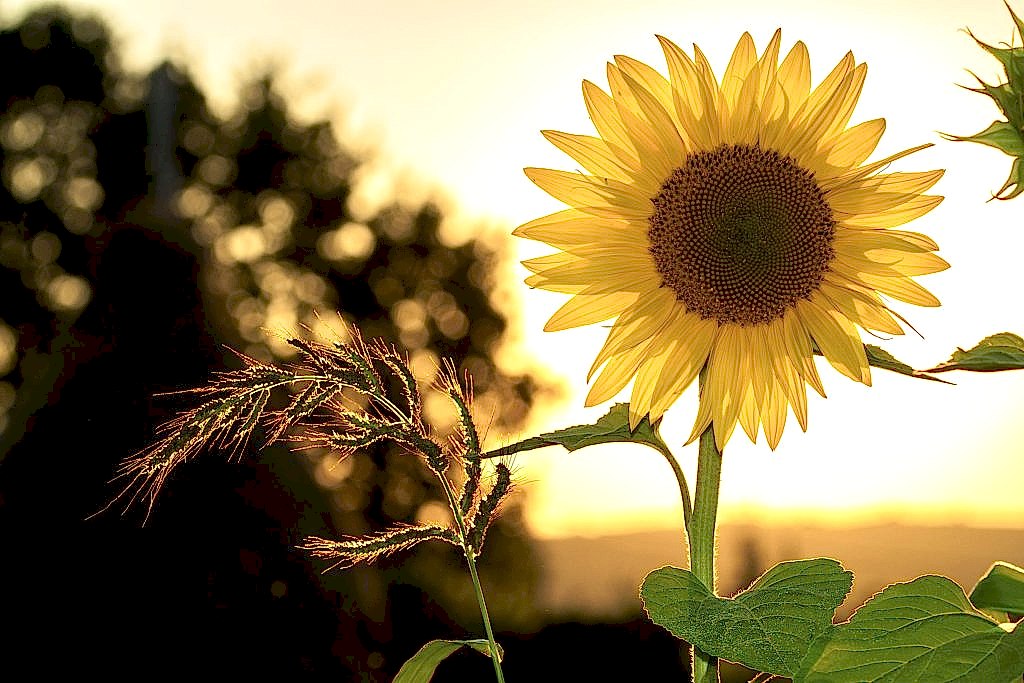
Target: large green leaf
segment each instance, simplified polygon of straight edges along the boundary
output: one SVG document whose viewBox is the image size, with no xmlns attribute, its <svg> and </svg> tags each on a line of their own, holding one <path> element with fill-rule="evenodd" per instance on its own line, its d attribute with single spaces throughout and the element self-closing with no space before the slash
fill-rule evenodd
<svg viewBox="0 0 1024 683">
<path fill-rule="evenodd" d="M 971 603 L 979 609 L 996 610 L 1018 614 L 1024 614 L 1024 569 L 1004 562 L 997 562 L 990 569 L 986 576 L 981 579 L 971 592 L 970 599 Z"/>
<path fill-rule="evenodd" d="M 659 435 L 657 425 L 652 425 L 646 416 L 633 431 L 629 428 L 628 404 L 621 403 L 615 405 L 594 424 L 580 425 L 544 434 L 493 450 L 482 455 L 486 458 L 499 457 L 523 451 L 559 444 L 571 452 L 592 445 L 616 442 L 631 442 L 645 444 L 667 455 L 671 455 L 671 451 Z"/>
<path fill-rule="evenodd" d="M 474 649 L 490 657 L 490 647 L 487 640 L 435 640 L 427 643 L 411 658 L 405 662 L 394 679 L 394 683 L 426 683 L 430 681 L 435 672 L 437 666 L 446 658 L 464 646 Z M 503 656 L 499 645 L 498 658 L 499 662 Z"/>
<path fill-rule="evenodd" d="M 640 588 L 644 606 L 651 620 L 707 653 L 758 670 L 791 677 L 804 657 L 808 645 L 823 631 L 831 628 L 834 611 L 842 603 L 852 584 L 852 574 L 834 560 L 820 558 L 782 563 L 775 566 L 732 599 L 717 598 L 690 571 L 666 566 L 648 574 Z"/>
<path fill-rule="evenodd" d="M 1009 332 L 1003 332 L 986 337 L 970 350 L 957 349 L 947 361 L 925 372 L 945 372 L 955 370 L 963 370 L 979 372 L 991 372 L 1016 369 L 1024 369 L 1024 339 L 1017 335 Z"/>
<path fill-rule="evenodd" d="M 893 683 L 905 681 L 923 681 L 1005 683 L 1020 678 L 1024 670 L 1024 629 L 995 623 L 975 611 L 960 586 L 945 577 L 925 576 L 910 582 L 890 586 L 872 598 L 847 622 L 822 633 L 812 645 L 794 678 L 794 683 Z"/>
</svg>

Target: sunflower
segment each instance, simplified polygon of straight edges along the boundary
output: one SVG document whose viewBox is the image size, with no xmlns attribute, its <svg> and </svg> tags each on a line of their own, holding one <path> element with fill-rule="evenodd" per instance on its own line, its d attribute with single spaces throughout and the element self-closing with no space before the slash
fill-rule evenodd
<svg viewBox="0 0 1024 683">
<path fill-rule="evenodd" d="M 573 295 L 544 326 L 550 332 L 616 318 L 587 378 L 599 371 L 585 404 L 606 402 L 633 380 L 629 417 L 633 427 L 646 415 L 655 422 L 706 368 L 692 440 L 713 424 L 716 446 L 723 448 L 738 422 L 753 442 L 761 427 L 772 450 L 779 444 L 790 407 L 803 430 L 807 428 L 807 385 L 826 396 L 812 356 L 818 351 L 842 374 L 870 386 L 870 368 L 858 329 L 902 335 L 901 317 L 889 308 L 888 299 L 934 307 L 940 302 L 911 278 L 948 268 L 932 238 L 895 228 L 931 211 L 943 197 L 923 194 L 941 178 L 943 171 L 881 173 L 890 163 L 930 145 L 922 145 L 867 164 L 886 126 L 882 118 L 847 127 L 865 79 L 866 66 L 848 53 L 812 92 L 807 48 L 799 41 L 779 64 L 780 30 L 759 57 L 750 34 L 741 36 L 720 83 L 697 45 L 692 58 L 666 38 L 658 37 L 667 60 L 669 79 L 638 60 L 620 56 L 607 66 L 610 95 L 589 81 L 583 83 L 583 96 L 598 137 L 543 131 L 546 138 L 578 163 L 587 173 L 526 168 L 528 178 L 569 208 L 522 225 L 513 234 L 553 245 L 559 252 L 525 261 L 528 285 Z"/>
</svg>

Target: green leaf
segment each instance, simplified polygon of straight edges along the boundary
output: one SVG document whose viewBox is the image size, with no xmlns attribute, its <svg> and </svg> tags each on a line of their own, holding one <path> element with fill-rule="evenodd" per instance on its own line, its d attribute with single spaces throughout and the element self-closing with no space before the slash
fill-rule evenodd
<svg viewBox="0 0 1024 683">
<path fill-rule="evenodd" d="M 671 455 L 670 449 L 659 435 L 657 425 L 652 425 L 645 416 L 633 431 L 629 429 L 628 404 L 621 403 L 615 405 L 594 424 L 580 425 L 548 433 L 493 450 L 483 454 L 484 458 L 500 457 L 523 451 L 554 445 L 561 445 L 569 451 L 573 451 L 593 445 L 617 442 L 627 442 L 640 443 L 651 447 L 667 455 Z"/>
<path fill-rule="evenodd" d="M 971 592 L 970 601 L 977 609 L 996 610 L 1018 614 L 1024 614 L 1024 569 L 1004 562 L 996 562 L 978 583 Z"/>
<path fill-rule="evenodd" d="M 975 611 L 959 586 L 943 576 L 924 576 L 910 582 L 889 586 L 862 606 L 848 622 L 823 633 L 811 646 L 794 679 L 794 683 L 852 683 L 914 681 L 979 681 L 989 683 L 1008 683 L 1024 674 L 1024 628 L 996 624 Z"/>
<path fill-rule="evenodd" d="M 950 384 L 940 378 L 931 376 L 922 371 L 916 370 L 911 366 L 898 360 L 887 351 L 877 346 L 866 344 L 864 346 L 869 365 L 901 374 L 912 377 Z"/>
<path fill-rule="evenodd" d="M 641 597 L 651 620 L 707 653 L 760 671 L 791 677 L 804 657 L 808 645 L 823 631 L 830 629 L 835 609 L 842 603 L 852 584 L 852 573 L 843 569 L 836 560 L 820 558 L 783 563 L 775 566 L 733 599 L 717 598 L 690 571 L 666 566 L 648 574 L 641 587 Z"/>
<path fill-rule="evenodd" d="M 1015 369 L 1024 369 L 1024 339 L 1014 333 L 1004 332 L 986 337 L 970 350 L 957 349 L 949 360 L 925 372 L 943 372 L 955 370 L 963 370 L 979 372 L 991 372 Z"/>
<path fill-rule="evenodd" d="M 436 640 L 428 642 L 411 658 L 404 663 L 395 678 L 393 683 L 426 683 L 430 681 L 435 672 L 437 666 L 446 658 L 464 646 L 474 649 L 487 656 L 491 656 L 490 646 L 487 640 L 479 639 L 475 640 Z M 498 661 L 500 662 L 503 656 L 502 648 L 498 646 Z"/>
</svg>

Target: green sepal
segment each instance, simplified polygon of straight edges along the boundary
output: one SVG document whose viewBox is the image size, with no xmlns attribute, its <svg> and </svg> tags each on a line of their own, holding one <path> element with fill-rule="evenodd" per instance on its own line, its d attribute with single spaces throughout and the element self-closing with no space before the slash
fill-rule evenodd
<svg viewBox="0 0 1024 683">
<path fill-rule="evenodd" d="M 1024 154 L 1024 136 L 1010 123 L 1006 121 L 994 121 L 988 128 L 972 136 L 949 136 L 953 139 L 960 141 L 974 142 L 998 149 L 1011 156 L 1017 157 Z"/>
<path fill-rule="evenodd" d="M 438 665 L 449 656 L 463 647 L 469 647 L 487 656 L 492 656 L 489 641 L 481 639 L 473 640 L 436 640 L 428 642 L 412 657 L 403 664 L 395 678 L 393 683 L 428 683 L 434 674 Z M 497 656 L 499 663 L 503 657 L 503 651 L 499 644 Z"/>
<path fill-rule="evenodd" d="M 948 139 L 981 143 L 998 149 L 1015 158 L 1007 181 L 992 197 L 1005 200 L 1015 198 L 1024 192 L 1024 166 L 1021 162 L 1024 157 L 1024 48 L 1010 45 L 1004 48 L 992 46 L 971 35 L 977 44 L 1000 62 L 1005 72 L 1006 82 L 995 85 L 986 83 L 978 78 L 979 88 L 968 88 L 992 99 L 1007 121 L 995 121 L 985 130 L 972 136 L 943 135 Z M 1018 34 L 1024 37 L 1024 24 L 1007 3 L 1007 7 L 1016 27 Z"/>
<path fill-rule="evenodd" d="M 648 574 L 641 587 L 641 597 L 650 620 L 708 654 L 761 671 L 791 678 L 804 657 L 809 644 L 831 627 L 835 609 L 843 602 L 852 585 L 852 574 L 833 559 L 819 558 L 781 563 L 770 569 L 745 590 L 730 599 L 717 597 L 690 571 L 672 567 L 663 567 Z"/>
</svg>

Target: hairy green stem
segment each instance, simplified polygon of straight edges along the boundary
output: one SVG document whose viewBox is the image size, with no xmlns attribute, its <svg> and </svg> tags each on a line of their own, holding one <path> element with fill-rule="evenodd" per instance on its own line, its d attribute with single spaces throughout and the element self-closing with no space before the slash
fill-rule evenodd
<svg viewBox="0 0 1024 683">
<path fill-rule="evenodd" d="M 490 657 L 495 671 L 496 678 L 499 683 L 504 683 L 504 679 L 500 659 L 500 652 L 493 631 L 477 570 L 475 560 L 476 552 L 466 544 L 465 549 L 467 562 L 470 572 L 491 653 Z"/>
<path fill-rule="evenodd" d="M 659 449 L 672 469 L 679 489 L 683 509 L 684 527 L 684 534 L 688 535 L 691 522 L 692 512 L 692 505 L 690 497 L 689 488 L 685 478 L 685 475 L 676 459 L 671 452 Z"/>
<path fill-rule="evenodd" d="M 482 588 L 476 566 L 476 553 L 469 542 L 466 527 L 452 486 L 443 472 L 435 472 L 440 480 L 447 497 L 457 528 L 469 570 L 491 653 L 490 657 L 498 683 L 505 683 L 501 665 L 499 651 L 492 627 Z"/>
<path fill-rule="evenodd" d="M 694 507 L 688 531 L 691 559 L 690 570 L 712 593 L 716 593 L 714 560 L 715 556 L 716 525 L 721 469 L 721 454 L 716 446 L 712 423 L 705 429 L 700 438 Z M 718 660 L 694 647 L 693 652 L 693 683 L 718 683 Z"/>
</svg>

